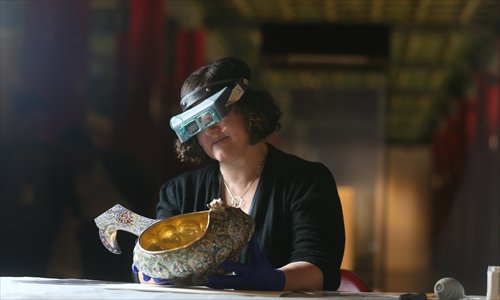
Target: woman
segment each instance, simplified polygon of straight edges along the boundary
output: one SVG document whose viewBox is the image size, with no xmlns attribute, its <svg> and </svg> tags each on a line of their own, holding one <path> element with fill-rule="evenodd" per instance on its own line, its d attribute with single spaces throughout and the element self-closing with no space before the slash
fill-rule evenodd
<svg viewBox="0 0 500 300">
<path fill-rule="evenodd" d="M 161 189 L 156 218 L 162 219 L 176 215 L 205 210 L 209 202 L 219 197 L 228 205 L 240 208 L 254 218 L 256 235 L 240 259 L 241 264 L 225 263 L 224 269 L 234 271 L 237 275 L 215 275 L 209 277 L 208 287 L 254 290 L 336 290 L 340 282 L 340 266 L 344 249 L 345 240 L 342 210 L 334 178 L 327 168 L 319 163 L 309 162 L 281 151 L 265 141 L 267 137 L 280 128 L 279 120 L 281 113 L 270 93 L 250 86 L 251 73 L 246 63 L 234 58 L 224 58 L 197 70 L 186 79 L 181 90 L 183 113 L 170 121 L 179 138 L 175 146 L 180 161 L 202 164 L 200 169 L 188 172 L 166 182 Z M 196 124 L 182 123 L 187 114 L 193 113 L 193 108 L 212 105 L 214 113 L 207 118 L 199 116 Z M 141 282 L 151 283 L 160 282 L 147 276 L 139 276 Z M 223 106 L 216 101 L 209 102 L 215 98 L 222 99 Z M 216 122 L 221 109 L 222 120 Z"/>
</svg>

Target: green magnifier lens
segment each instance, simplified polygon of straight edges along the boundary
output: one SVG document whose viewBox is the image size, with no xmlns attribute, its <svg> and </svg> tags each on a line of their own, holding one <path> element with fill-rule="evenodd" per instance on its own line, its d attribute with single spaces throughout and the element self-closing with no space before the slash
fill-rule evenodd
<svg viewBox="0 0 500 300">
<path fill-rule="evenodd" d="M 194 120 L 186 124 L 185 129 L 187 133 L 191 136 L 195 135 L 200 129 L 200 128 L 196 121 L 195 122 Z"/>
<path fill-rule="evenodd" d="M 205 128 L 215 123 L 215 120 L 211 112 L 207 112 L 198 117 L 198 119 L 199 123 Z"/>
</svg>

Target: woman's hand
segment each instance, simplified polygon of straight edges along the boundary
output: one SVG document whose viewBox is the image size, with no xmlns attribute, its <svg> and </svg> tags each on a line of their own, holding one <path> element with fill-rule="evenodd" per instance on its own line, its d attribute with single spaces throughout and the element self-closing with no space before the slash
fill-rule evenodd
<svg viewBox="0 0 500 300">
<path fill-rule="evenodd" d="M 141 271 L 132 263 L 131 267 L 132 271 L 137 277 L 140 283 L 146 284 L 150 284 L 163 285 L 168 284 L 173 285 L 174 281 L 172 280 L 160 278 L 153 278 L 145 274 Z M 138 237 L 135 241 L 136 245 L 138 241 Z"/>
<path fill-rule="evenodd" d="M 284 289 L 285 283 L 285 274 L 279 269 L 274 269 L 264 257 L 254 236 L 249 243 L 251 264 L 243 264 L 226 261 L 219 266 L 226 270 L 234 273 L 234 275 L 210 275 L 208 278 L 208 282 L 207 286 L 219 289 L 257 290 L 271 290 L 280 291 Z"/>
<path fill-rule="evenodd" d="M 160 278 L 153 278 L 143 273 L 133 264 L 132 265 L 132 270 L 138 277 L 140 283 L 147 284 L 165 285 L 167 284 L 171 285 L 174 284 L 173 280 L 166 279 Z"/>
</svg>

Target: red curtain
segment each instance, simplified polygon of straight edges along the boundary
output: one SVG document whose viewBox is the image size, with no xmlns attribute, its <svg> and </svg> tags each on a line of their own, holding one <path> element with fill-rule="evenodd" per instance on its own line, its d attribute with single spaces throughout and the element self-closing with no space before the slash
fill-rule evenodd
<svg viewBox="0 0 500 300">
<path fill-rule="evenodd" d="M 175 46 L 175 59 L 176 57 L 174 68 L 174 88 L 178 95 L 183 82 L 189 74 L 205 64 L 206 48 L 206 33 L 204 29 L 192 30 L 187 30 L 181 29 L 176 33 Z"/>
<path fill-rule="evenodd" d="M 115 130 L 114 139 L 115 147 L 136 158 L 162 180 L 178 173 L 180 168 L 173 153 L 173 145 L 175 136 L 169 125 L 169 118 L 178 111 L 180 88 L 183 80 L 193 71 L 205 63 L 206 47 L 206 34 L 204 29 L 182 29 L 172 20 L 167 19 L 166 1 L 159 1 L 130 0 L 128 4 L 128 15 L 125 29 L 122 35 L 117 37 L 118 49 L 118 66 L 117 95 L 113 102 L 114 111 L 113 121 Z"/>
<path fill-rule="evenodd" d="M 500 127 L 499 117 L 500 111 L 500 95 L 499 91 L 500 89 L 498 83 L 493 82 L 488 85 L 486 94 L 487 100 L 487 122 L 488 132 L 490 136 L 496 135 L 498 140 L 500 132 L 499 126 Z"/>
</svg>

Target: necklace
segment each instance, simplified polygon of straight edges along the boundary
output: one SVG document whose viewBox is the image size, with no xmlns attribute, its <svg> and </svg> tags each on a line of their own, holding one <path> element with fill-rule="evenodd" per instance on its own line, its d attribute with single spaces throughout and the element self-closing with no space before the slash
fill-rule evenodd
<svg viewBox="0 0 500 300">
<path fill-rule="evenodd" d="M 231 192 L 223 175 L 221 174 L 224 185 L 229 194 L 231 198 L 230 200 L 233 207 L 239 207 L 243 200 L 243 197 L 246 195 L 250 188 L 259 176 L 260 171 L 264 162 L 263 160 L 259 165 L 256 173 L 254 177 L 244 192 L 241 196 L 234 196 Z"/>
</svg>

